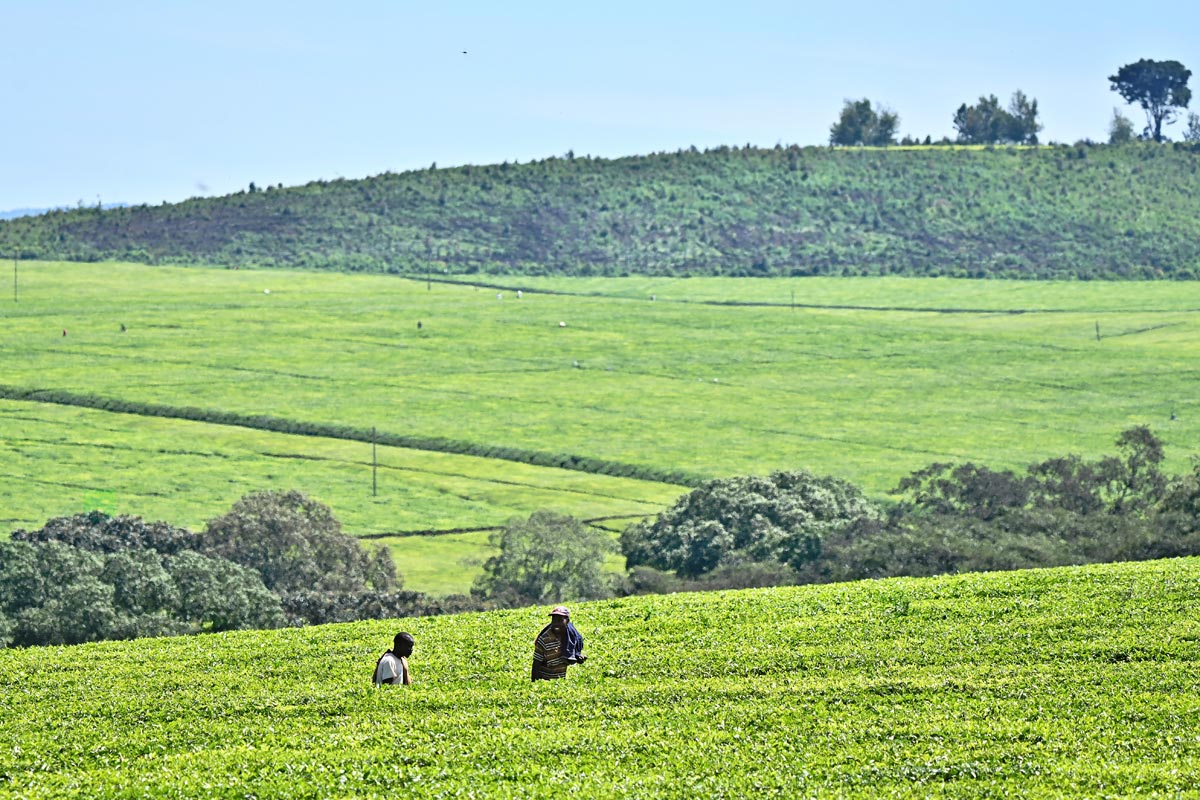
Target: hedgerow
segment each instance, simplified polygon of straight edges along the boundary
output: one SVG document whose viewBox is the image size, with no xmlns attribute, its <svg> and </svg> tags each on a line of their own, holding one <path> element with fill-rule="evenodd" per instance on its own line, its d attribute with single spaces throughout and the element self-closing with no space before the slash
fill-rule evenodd
<svg viewBox="0 0 1200 800">
<path fill-rule="evenodd" d="M 483 457 L 583 472 L 687 486 L 700 484 L 701 478 L 683 471 L 659 469 L 567 454 L 558 454 L 435 437 L 409 435 L 381 432 L 342 425 L 299 421 L 259 414 L 251 415 L 220 410 L 162 405 L 58 390 L 31 389 L 0 385 L 0 399 L 31 401 L 83 407 L 120 413 L 171 418 L 256 429 L 271 432 L 348 440 L 405 448 Z"/>
</svg>

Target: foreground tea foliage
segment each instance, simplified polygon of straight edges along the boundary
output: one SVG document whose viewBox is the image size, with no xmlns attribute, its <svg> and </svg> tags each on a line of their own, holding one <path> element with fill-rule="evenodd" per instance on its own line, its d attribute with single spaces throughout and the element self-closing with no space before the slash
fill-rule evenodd
<svg viewBox="0 0 1200 800">
<path fill-rule="evenodd" d="M 528 682 L 532 638 L 544 622 L 545 608 L 480 614 L 0 653 L 0 797 L 228 796 L 513 797 L 554 795 L 660 797 L 830 796 L 857 797 L 1145 796 L 1190 794 L 1200 779 L 1200 626 L 1191 613 L 1200 592 L 1200 559 L 737 592 L 634 598 L 577 606 L 572 615 L 587 638 L 590 660 L 559 683 Z M 415 634 L 414 687 L 378 692 L 367 687 L 371 665 L 399 627 Z"/>
</svg>

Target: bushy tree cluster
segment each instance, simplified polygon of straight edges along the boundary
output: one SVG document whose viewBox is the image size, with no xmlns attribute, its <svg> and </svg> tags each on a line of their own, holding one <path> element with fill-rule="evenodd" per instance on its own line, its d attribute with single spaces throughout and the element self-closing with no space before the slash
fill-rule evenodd
<svg viewBox="0 0 1200 800">
<path fill-rule="evenodd" d="M 344 534 L 329 508 L 300 492 L 261 492 L 241 498 L 228 513 L 209 522 L 202 534 L 135 517 L 92 512 L 49 520 L 40 530 L 14 532 L 9 542 L 0 543 L 0 645 L 70 644 L 107 639 L 308 624 L 432 612 L 455 607 L 455 601 L 431 602 L 418 593 L 400 591 L 401 581 L 386 547 L 369 554 L 358 540 Z"/>
<path fill-rule="evenodd" d="M 822 574 L 829 579 L 840 579 L 1019 568 L 1166 557 L 1199 553 L 1196 474 L 1171 477 L 1162 472 L 1163 446 L 1150 429 L 1140 426 L 1125 431 L 1115 440 L 1119 454 L 1091 461 L 1072 455 L 1031 464 L 1024 473 L 991 469 L 973 464 L 934 464 L 904 479 L 895 490 L 904 497 L 883 522 L 850 530 L 826 542 L 827 561 Z"/>
<path fill-rule="evenodd" d="M 757 563 L 782 563 L 795 570 L 820 557 L 823 539 L 857 520 L 878 518 L 879 511 L 854 485 L 834 477 L 820 477 L 803 470 L 760 476 L 735 477 L 710 481 L 681 498 L 676 504 L 648 522 L 632 525 L 621 535 L 621 548 L 629 567 L 646 566 L 675 573 L 680 577 L 695 578 L 718 569 Z"/>
<path fill-rule="evenodd" d="M 279 595 L 290 620 L 303 624 L 340 616 L 327 610 L 312 618 L 304 610 L 332 606 L 344 609 L 339 615 L 350 618 L 353 609 L 368 607 L 374 597 L 399 589 L 403 580 L 398 576 L 389 550 L 384 546 L 369 554 L 358 539 L 345 535 L 329 507 L 295 490 L 254 493 L 239 500 L 225 515 L 209 521 L 200 539 L 204 551 L 257 571 L 267 588 Z M 313 597 L 324 597 L 319 603 Z"/>
<path fill-rule="evenodd" d="M 1043 128 L 1037 119 L 1038 111 L 1036 99 L 1031 99 L 1018 89 L 1012 96 L 1008 109 L 1004 109 L 995 95 L 981 96 L 977 105 L 968 106 L 965 102 L 956 110 L 953 121 L 959 143 L 967 144 L 996 144 L 1001 143 L 1024 144 L 1038 144 L 1037 133 Z"/>
<path fill-rule="evenodd" d="M 535 512 L 527 519 L 513 519 L 489 537 L 490 543 L 500 551 L 485 562 L 483 572 L 472 587 L 472 594 L 479 599 L 498 606 L 516 606 L 570 600 L 599 599 L 613 595 L 612 581 L 603 572 L 604 558 L 616 548 L 609 536 L 570 516 L 544 510 Z"/>
<path fill-rule="evenodd" d="M 629 591 L 666 591 L 1025 568 L 1200 554 L 1200 461 L 1190 474 L 1171 477 L 1162 472 L 1163 444 L 1146 426 L 1124 431 L 1116 440 L 1118 454 L 1090 461 L 1071 455 L 1033 464 L 1023 473 L 972 464 L 934 464 L 905 478 L 894 491 L 902 500 L 884 513 L 866 501 L 852 485 L 803 473 L 786 473 L 795 493 L 780 486 L 779 476 L 722 479 L 696 489 L 651 523 L 629 527 L 620 541 L 629 566 Z"/>
<path fill-rule="evenodd" d="M 847 100 L 837 122 L 830 129 L 830 144 L 844 146 L 888 146 L 896 143 L 896 136 L 899 124 L 899 116 L 895 112 L 878 105 L 873 108 L 870 100 L 864 98 L 860 100 Z"/>
<path fill-rule="evenodd" d="M 243 628 L 269 628 L 283 624 L 284 618 L 278 597 L 269 592 L 255 573 L 230 562 L 186 550 L 168 556 L 149 549 L 93 551 L 50 540 L 39 543 L 15 540 L 0 543 L 0 618 L 0 637 L 5 645 L 72 644 L 92 641 Z"/>
</svg>

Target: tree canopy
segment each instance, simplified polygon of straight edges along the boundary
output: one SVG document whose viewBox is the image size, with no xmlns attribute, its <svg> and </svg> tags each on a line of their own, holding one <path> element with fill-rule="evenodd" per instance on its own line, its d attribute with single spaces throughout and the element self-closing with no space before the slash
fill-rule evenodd
<svg viewBox="0 0 1200 800">
<path fill-rule="evenodd" d="M 1037 133 L 1043 128 L 1037 119 L 1038 112 L 1037 101 L 1026 96 L 1020 89 L 1013 94 L 1007 110 L 1000 106 L 1000 102 L 995 95 L 981 96 L 977 105 L 969 106 L 964 103 L 956 111 L 953 120 L 959 142 L 966 144 L 994 144 L 1001 143 L 1024 144 L 1038 144 Z"/>
<path fill-rule="evenodd" d="M 570 516 L 550 511 L 536 511 L 527 519 L 513 519 L 489 537 L 491 544 L 499 548 L 499 553 L 485 561 L 483 574 L 477 579 L 472 591 L 475 596 L 503 606 L 604 598 L 611 595 L 612 587 L 603 572 L 604 558 L 616 548 L 609 536 Z"/>
<path fill-rule="evenodd" d="M 1113 75 L 1109 77 L 1112 90 L 1117 92 L 1129 103 L 1136 103 L 1144 109 L 1147 117 L 1146 134 L 1156 142 L 1164 141 L 1163 126 L 1175 120 L 1179 109 L 1186 108 L 1190 102 L 1191 92 L 1188 83 L 1191 73 L 1182 63 L 1173 60 L 1161 61 L 1142 59 L 1136 62 L 1124 65 Z"/>
<path fill-rule="evenodd" d="M 820 477 L 805 470 L 773 473 L 768 476 L 741 476 L 710 481 L 686 495 L 651 522 L 632 525 L 621 535 L 621 546 L 629 567 L 646 565 L 692 579 L 722 566 L 746 562 L 780 561 L 796 569 L 819 557 L 824 536 L 862 517 L 877 517 L 878 509 L 853 485 L 835 477 Z"/>
<path fill-rule="evenodd" d="M 864 98 L 860 100 L 846 100 L 838 121 L 830 129 L 830 145 L 853 146 L 886 146 L 894 144 L 899 123 L 899 115 L 878 105 L 873 108 L 870 100 Z"/>
<path fill-rule="evenodd" d="M 388 550 L 382 547 L 371 555 L 358 540 L 341 532 L 341 526 L 329 507 L 297 491 L 265 491 L 242 497 L 225 515 L 209 521 L 202 536 L 206 551 L 257 571 L 268 588 L 282 594 L 309 591 L 352 592 L 372 589 L 383 592 L 398 588 L 400 581 Z"/>
</svg>

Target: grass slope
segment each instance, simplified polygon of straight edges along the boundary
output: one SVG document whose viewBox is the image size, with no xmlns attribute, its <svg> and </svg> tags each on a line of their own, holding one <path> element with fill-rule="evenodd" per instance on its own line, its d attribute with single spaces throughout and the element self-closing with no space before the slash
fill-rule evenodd
<svg viewBox="0 0 1200 800">
<path fill-rule="evenodd" d="M 1192 613 L 1200 584 L 1200 559 L 1147 563 L 618 600 L 577 606 L 573 614 L 587 641 L 590 659 L 561 682 L 532 684 L 527 680 L 531 645 L 546 609 L 55 648 L 0 651 L 0 797 L 385 797 L 535 797 L 569 795 L 604 797 L 831 797 L 1192 796 L 1200 780 L 1199 626 Z M 373 661 L 399 627 L 415 633 L 414 687 L 373 690 L 367 686 Z"/>
<path fill-rule="evenodd" d="M 28 258 L 305 267 L 423 274 L 428 272 L 602 275 L 804 275 L 887 274 L 1024 277 L 1193 278 L 1200 274 L 1200 194 L 1195 190 L 1200 154 L 1187 146 L 1140 145 L 1120 147 L 841 149 L 817 148 L 721 148 L 616 159 L 552 158 L 530 163 L 420 170 L 356 180 L 325 181 L 154 207 L 86 208 L 0 222 L 0 253 Z"/>
<path fill-rule="evenodd" d="M 1165 437 L 1176 466 L 1200 448 L 1200 414 L 1194 394 L 1200 285 L 1192 284 L 1013 283 L 902 279 L 696 280 L 660 283 L 660 298 L 527 294 L 388 278 L 287 272 L 158 269 L 126 265 L 40 264 L 26 272 L 24 297 L 0 316 L 0 332 L 11 345 L 0 357 L 6 384 L 26 389 L 54 389 L 154 404 L 185 406 L 472 442 L 487 447 L 539 450 L 711 476 L 805 467 L 853 480 L 877 495 L 929 461 L 973 459 L 1008 467 L 1067 452 L 1106 453 L 1118 431 L 1133 424 L 1151 424 Z M 712 305 L 691 299 L 762 302 L 766 292 L 785 302 L 778 305 Z M 573 280 L 542 284 L 571 290 Z M 789 307 L 791 295 L 811 307 Z"/>
<path fill-rule="evenodd" d="M 1200 283 L 1011 282 L 897 278 L 692 279 L 521 279 L 497 288 L 372 276 L 273 271 L 154 268 L 127 264 L 24 264 L 19 301 L 0 304 L 0 383 L 23 390 L 58 390 L 128 402 L 235 414 L 467 443 L 483 457 L 379 446 L 378 495 L 371 496 L 371 444 L 27 402 L 0 401 L 0 513 L 6 532 L 92 507 L 197 527 L 251 490 L 298 487 L 329 505 L 353 535 L 488 527 L 544 507 L 586 518 L 655 514 L 686 489 L 680 485 L 546 468 L 486 457 L 509 449 L 557 453 L 568 459 L 600 459 L 655 473 L 678 471 L 714 477 L 802 467 L 848 479 L 880 498 L 903 476 L 931 462 L 973 460 L 1010 468 L 1072 452 L 1091 457 L 1110 452 L 1119 430 L 1147 423 L 1167 442 L 1170 469 L 1183 470 L 1200 447 L 1200 414 L 1194 390 L 1200 347 Z M 465 533 L 439 543 L 388 538 L 412 588 L 440 593 L 465 590 L 487 552 L 484 534 Z"/>
</svg>

